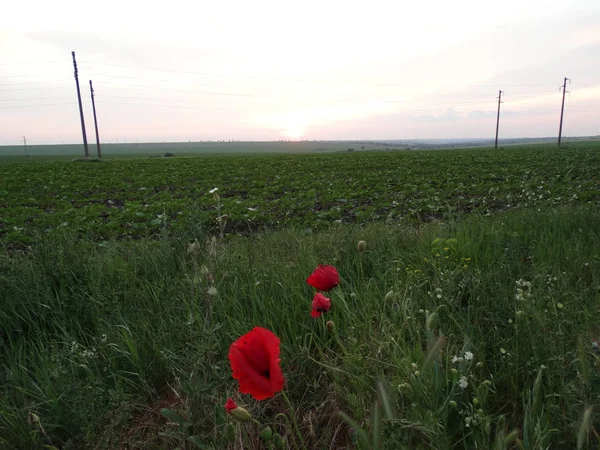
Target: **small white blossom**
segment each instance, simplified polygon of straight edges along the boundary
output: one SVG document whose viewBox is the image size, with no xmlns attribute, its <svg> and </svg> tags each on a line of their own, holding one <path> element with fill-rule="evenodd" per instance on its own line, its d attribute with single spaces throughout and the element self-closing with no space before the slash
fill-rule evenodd
<svg viewBox="0 0 600 450">
<path fill-rule="evenodd" d="M 458 382 L 459 387 L 463 389 L 464 389 L 468 387 L 468 382 L 466 377 L 465 376 L 461 376 Z"/>
<path fill-rule="evenodd" d="M 468 351 L 464 353 L 464 359 L 467 361 L 472 361 L 474 356 L 472 352 Z"/>
<path fill-rule="evenodd" d="M 215 193 L 218 189 L 217 187 L 214 188 L 209 191 L 210 195 L 211 194 Z"/>
</svg>

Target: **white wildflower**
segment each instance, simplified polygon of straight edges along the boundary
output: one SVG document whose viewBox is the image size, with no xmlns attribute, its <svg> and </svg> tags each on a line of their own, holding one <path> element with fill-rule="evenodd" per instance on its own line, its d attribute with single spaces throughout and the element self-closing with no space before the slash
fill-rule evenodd
<svg viewBox="0 0 600 450">
<path fill-rule="evenodd" d="M 463 389 L 467 388 L 468 386 L 468 382 L 466 376 L 461 376 L 458 382 L 459 387 Z"/>
<path fill-rule="evenodd" d="M 472 361 L 474 356 L 472 352 L 468 351 L 464 353 L 464 359 L 467 361 Z"/>
<path fill-rule="evenodd" d="M 218 191 L 218 188 L 216 187 L 212 189 L 208 192 L 211 194 L 216 193 L 214 192 Z"/>
</svg>

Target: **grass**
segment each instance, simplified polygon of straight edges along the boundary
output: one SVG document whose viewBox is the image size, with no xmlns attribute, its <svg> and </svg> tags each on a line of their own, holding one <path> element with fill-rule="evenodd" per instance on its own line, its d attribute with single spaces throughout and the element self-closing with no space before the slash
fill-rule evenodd
<svg viewBox="0 0 600 450">
<path fill-rule="evenodd" d="M 99 242 L 90 240 L 70 230 L 43 235 L 31 249 L 0 253 L 0 447 L 8 449 L 40 448 L 43 444 L 63 449 L 159 448 L 268 448 L 259 438 L 256 424 L 232 424 L 222 408 L 229 395 L 284 438 L 292 448 L 301 448 L 292 427 L 278 414 L 293 415 L 308 449 L 496 448 L 599 448 L 600 356 L 591 343 L 600 336 L 600 216 L 595 205 L 512 210 L 487 217 L 474 214 L 457 221 L 405 224 L 338 225 L 316 233 L 295 229 L 219 239 L 197 227 L 184 227 L 151 240 Z M 267 327 L 281 338 L 285 390 L 293 406 L 293 412 L 280 394 L 261 403 L 238 393 L 227 362 L 228 345 L 255 326 Z M 342 278 L 341 285 L 330 293 L 333 309 L 317 320 L 309 317 L 313 290 L 304 281 L 318 263 L 336 265 Z M 186 248 L 196 238 L 203 244 L 199 255 L 189 255 Z M 355 247 L 360 239 L 367 241 L 367 250 L 359 253 Z M 324 323 L 330 319 L 336 326 L 330 333 Z M 217 290 L 215 297 L 206 293 L 212 284 Z"/>
</svg>

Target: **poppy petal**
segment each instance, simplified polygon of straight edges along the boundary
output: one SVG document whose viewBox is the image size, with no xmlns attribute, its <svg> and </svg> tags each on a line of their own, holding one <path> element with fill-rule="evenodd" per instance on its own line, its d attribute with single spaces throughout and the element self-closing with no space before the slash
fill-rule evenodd
<svg viewBox="0 0 600 450">
<path fill-rule="evenodd" d="M 251 394 L 255 399 L 260 400 L 271 397 L 282 389 L 285 381 L 280 366 L 280 340 L 275 334 L 264 328 L 256 327 L 232 344 L 229 350 L 229 357 L 231 365 L 233 378 L 238 380 L 240 392 Z"/>
</svg>

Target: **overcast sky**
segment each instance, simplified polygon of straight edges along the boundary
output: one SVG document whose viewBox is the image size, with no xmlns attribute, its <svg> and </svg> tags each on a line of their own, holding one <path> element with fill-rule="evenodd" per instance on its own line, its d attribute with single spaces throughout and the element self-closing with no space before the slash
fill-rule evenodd
<svg viewBox="0 0 600 450">
<path fill-rule="evenodd" d="M 18 144 L 25 135 L 30 144 L 81 142 L 81 135 L 70 51 L 76 51 L 88 138 L 94 140 L 89 80 L 93 79 L 102 142 L 218 140 L 482 138 L 494 136 L 498 90 L 504 90 L 500 127 L 500 138 L 554 136 L 558 131 L 563 77 L 572 78 L 565 104 L 564 136 L 595 135 L 600 127 L 600 0 L 504 0 L 498 3 L 479 0 L 381 1 L 280 0 L 167 2 L 108 0 L 97 2 L 31 0 L 5 2 L 0 17 L 0 144 Z"/>
</svg>

